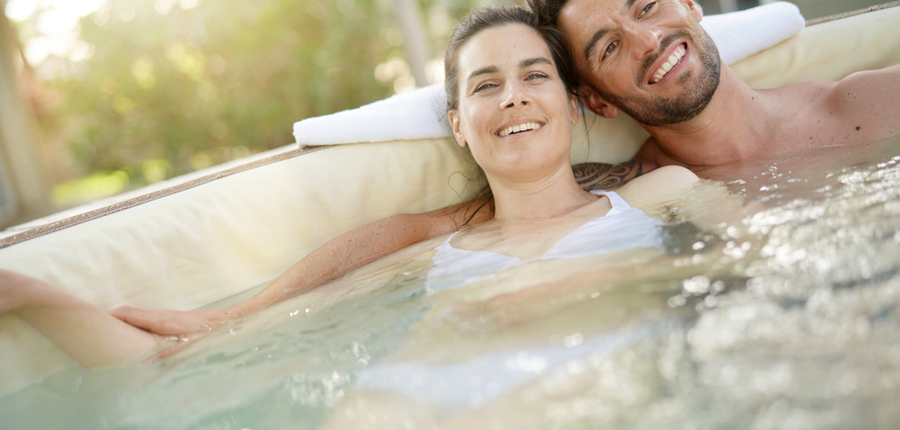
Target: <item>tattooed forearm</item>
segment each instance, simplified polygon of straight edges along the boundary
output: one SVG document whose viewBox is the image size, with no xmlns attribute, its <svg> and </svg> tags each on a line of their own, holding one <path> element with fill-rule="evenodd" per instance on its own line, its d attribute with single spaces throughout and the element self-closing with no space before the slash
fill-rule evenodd
<svg viewBox="0 0 900 430">
<path fill-rule="evenodd" d="M 597 190 L 614 188 L 619 187 L 643 173 L 642 163 L 632 161 L 615 165 L 596 163 L 584 163 L 573 166 L 573 172 L 578 183 L 586 190 Z"/>
</svg>

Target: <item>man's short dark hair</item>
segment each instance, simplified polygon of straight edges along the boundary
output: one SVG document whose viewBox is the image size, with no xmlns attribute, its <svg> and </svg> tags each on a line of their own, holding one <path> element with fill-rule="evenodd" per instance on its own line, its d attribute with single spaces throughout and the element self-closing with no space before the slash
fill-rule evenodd
<svg viewBox="0 0 900 430">
<path fill-rule="evenodd" d="M 568 0 L 528 0 L 528 5 L 534 14 L 535 13 L 540 21 L 547 24 L 556 25 L 560 12 L 566 4 Z"/>
</svg>

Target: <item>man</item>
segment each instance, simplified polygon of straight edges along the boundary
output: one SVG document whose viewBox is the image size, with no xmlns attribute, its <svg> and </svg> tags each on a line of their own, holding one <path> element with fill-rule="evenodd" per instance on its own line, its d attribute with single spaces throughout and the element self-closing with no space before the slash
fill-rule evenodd
<svg viewBox="0 0 900 430">
<path fill-rule="evenodd" d="M 634 117 L 651 135 L 632 162 L 616 166 L 585 164 L 574 166 L 576 177 L 586 189 L 611 188 L 662 165 L 677 164 L 689 167 L 705 177 L 710 168 L 818 147 L 859 143 L 899 134 L 900 124 L 900 66 L 854 74 L 838 82 L 806 82 L 768 90 L 753 90 L 722 62 L 714 43 L 699 25 L 703 11 L 691 0 L 531 0 L 533 9 L 563 29 L 581 81 L 578 93 L 585 106 L 602 117 L 615 117 L 619 109 Z M 492 218 L 491 202 L 481 199 L 424 214 L 399 215 L 365 226 L 341 236 L 305 257 L 256 297 L 227 309 L 188 312 L 170 311 L 149 311 L 125 307 L 113 311 L 113 315 L 134 325 L 159 334 L 192 337 L 243 316 L 262 309 L 412 243 L 454 231 L 463 226 Z"/>
<path fill-rule="evenodd" d="M 612 119 L 620 109 L 634 118 L 651 134 L 635 158 L 635 168 L 645 172 L 662 165 L 677 164 L 691 168 L 703 176 L 705 168 L 758 159 L 819 147 L 861 143 L 895 135 L 900 131 L 900 66 L 852 74 L 838 82 L 811 81 L 768 90 L 753 90 L 721 61 L 714 43 L 699 24 L 703 12 L 693 0 L 531 0 L 533 10 L 563 30 L 581 82 L 578 93 L 585 106 L 600 116 Z"/>
</svg>

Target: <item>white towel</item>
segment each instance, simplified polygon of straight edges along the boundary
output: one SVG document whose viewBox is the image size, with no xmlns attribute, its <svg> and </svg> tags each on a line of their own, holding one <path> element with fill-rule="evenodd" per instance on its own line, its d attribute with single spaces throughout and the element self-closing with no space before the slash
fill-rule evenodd
<svg viewBox="0 0 900 430">
<path fill-rule="evenodd" d="M 381 142 L 395 140 L 410 140 L 446 137 L 452 135 L 446 117 L 446 95 L 443 84 L 436 84 L 387 98 L 355 109 L 347 110 L 328 115 L 307 119 L 294 123 L 294 136 L 301 148 L 308 145 L 324 145 L 366 142 Z"/>
<path fill-rule="evenodd" d="M 294 124 L 294 136 L 299 146 L 404 140 L 451 137 L 445 114 L 446 98 L 442 83 L 395 96 L 357 108 L 323 116 L 305 119 Z M 705 17 L 700 23 L 716 43 L 721 57 L 728 64 L 733 64 L 755 53 L 775 45 L 801 30 L 806 23 L 795 4 L 779 1 L 747 10 Z"/>
<path fill-rule="evenodd" d="M 712 15 L 701 20 L 701 24 L 717 45 L 721 58 L 728 64 L 733 64 L 753 54 L 773 46 L 790 37 L 805 27 L 805 21 L 796 4 L 780 1 L 747 10 L 719 15 Z"/>
</svg>

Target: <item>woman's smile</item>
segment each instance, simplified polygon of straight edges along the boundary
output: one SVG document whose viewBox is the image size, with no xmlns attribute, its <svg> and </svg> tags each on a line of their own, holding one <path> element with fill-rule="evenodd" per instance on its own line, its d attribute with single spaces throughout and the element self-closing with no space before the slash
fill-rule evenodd
<svg viewBox="0 0 900 430">
<path fill-rule="evenodd" d="M 513 137 L 521 135 L 525 135 L 529 136 L 535 134 L 530 132 L 536 132 L 543 127 L 544 123 L 534 121 L 526 122 L 517 121 L 514 125 L 504 126 L 495 134 L 500 137 L 505 137 L 509 136 Z"/>
</svg>

